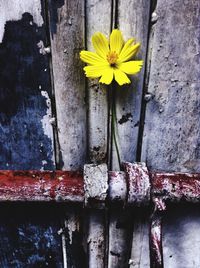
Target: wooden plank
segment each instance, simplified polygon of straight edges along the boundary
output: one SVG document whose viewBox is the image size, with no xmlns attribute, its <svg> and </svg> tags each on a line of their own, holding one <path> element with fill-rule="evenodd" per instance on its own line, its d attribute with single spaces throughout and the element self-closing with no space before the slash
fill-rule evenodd
<svg viewBox="0 0 200 268">
<path fill-rule="evenodd" d="M 117 125 L 116 127 L 117 131 L 117 141 L 120 153 L 121 161 L 125 161 L 132 162 L 136 160 L 138 135 L 139 131 L 141 106 L 143 90 L 144 77 L 145 67 L 143 67 L 141 73 L 136 76 L 131 78 L 132 83 L 130 85 L 116 88 L 116 103 Z M 130 237 L 132 237 L 130 230 L 130 226 L 125 225 L 125 227 L 117 228 L 117 221 L 119 221 L 119 217 L 114 210 L 110 212 L 110 225 L 109 256 L 109 267 L 123 267 L 129 263 L 128 257 L 131 261 L 134 259 L 133 265 L 129 267 L 144 267 L 141 265 L 148 265 L 148 252 L 145 252 L 143 245 L 143 240 L 148 241 L 148 229 L 146 232 L 147 225 L 141 219 L 134 217 L 133 241 L 131 257 L 124 253 L 126 252 L 130 252 Z M 125 1 L 119 0 L 115 9 L 117 9 L 117 23 L 119 28 L 122 32 L 125 40 L 135 36 L 137 42 L 141 42 L 141 50 L 137 57 L 145 61 L 148 39 L 149 16 L 150 12 L 150 1 L 135 1 L 127 0 Z M 118 170 L 119 168 L 115 145 L 113 145 L 112 162 L 112 166 L 114 170 Z M 139 250 L 134 250 L 136 243 Z M 145 259 L 144 263 L 141 259 L 143 255 Z M 111 252 L 115 252 L 114 256 Z"/>
<path fill-rule="evenodd" d="M 41 202 L 48 201 L 65 202 L 84 203 L 83 175 L 81 173 L 73 171 L 62 171 L 59 170 L 55 171 L 0 171 L 0 202 L 8 201 L 7 202 L 13 201 L 34 202 L 34 201 Z"/>
<path fill-rule="evenodd" d="M 54 169 L 55 165 L 53 150 L 53 134 L 51 122 L 51 90 L 49 68 L 49 60 L 45 50 L 46 42 L 46 34 L 44 22 L 44 11 L 42 8 L 40 0 L 31 1 L 13 0 L 7 2 L 0 0 L 0 7 L 1 12 L 0 27 L 0 120 L 1 124 L 0 131 L 0 169 Z M 33 218 L 24 216 L 20 221 L 16 213 L 19 212 L 19 218 L 28 210 L 20 213 L 18 209 L 9 208 L 5 210 L 1 207 L 0 241 L 4 241 L 0 243 L 0 267 L 28 267 L 36 267 L 49 265 L 50 266 L 59 267 L 62 265 L 61 240 L 57 233 L 60 224 L 58 218 L 45 221 L 43 221 L 44 218 L 49 219 L 48 210 L 42 213 L 33 206 L 29 208 Z M 44 217 L 38 218 L 41 213 Z"/>
<path fill-rule="evenodd" d="M 49 15 L 50 35 L 52 58 L 53 77 L 55 93 L 57 119 L 58 142 L 57 146 L 59 157 L 57 160 L 57 166 L 64 169 L 73 170 L 83 169 L 83 166 L 86 161 L 86 118 L 85 95 L 85 82 L 82 68 L 83 66 L 79 57 L 79 53 L 84 47 L 85 28 L 84 30 L 85 3 L 81 0 L 69 1 L 71 0 L 59 0 L 61 1 L 48 0 Z M 66 209 L 66 217 L 63 224 L 65 231 L 62 235 L 63 245 L 64 268 L 71 267 L 85 267 L 84 260 L 84 250 L 77 246 L 81 243 L 80 239 L 82 236 L 81 211 L 77 210 L 72 210 Z"/>
<path fill-rule="evenodd" d="M 102 84 L 98 83 L 98 79 L 91 79 L 87 80 L 88 84 L 88 123 L 89 128 L 88 129 L 89 157 L 91 162 L 96 163 L 103 163 L 107 162 L 108 154 L 107 156 L 107 151 L 108 119 L 108 104 L 107 99 L 108 87 Z M 91 51 L 95 49 L 92 46 L 91 39 L 92 35 L 96 32 L 102 32 L 108 37 L 110 33 L 111 25 L 111 9 L 112 1 L 110 0 L 97 1 L 93 0 L 87 0 L 86 3 L 86 16 L 87 28 L 86 45 L 87 49 Z"/>
<path fill-rule="evenodd" d="M 108 144 L 108 100 L 108 87 L 97 82 L 97 80 L 87 80 L 88 98 L 88 136 L 89 154 L 89 158 L 92 163 L 104 163 L 108 161 L 108 156 L 107 152 Z M 106 227 L 105 212 L 96 210 L 90 210 L 88 220 L 88 236 L 87 240 L 88 246 L 88 251 L 89 267 L 106 267 Z M 111 12 L 112 0 L 107 0 L 100 1 L 92 0 L 88 0 L 86 3 L 86 25 L 87 27 L 86 46 L 88 50 L 93 50 L 91 42 L 91 38 L 94 33 L 99 31 L 103 33 L 108 37 L 110 33 L 111 25 Z"/>
<path fill-rule="evenodd" d="M 1 124 L 0 135 L 1 139 L 0 144 L 0 165 L 1 169 L 51 169 L 54 167 L 53 144 L 53 136 L 52 127 L 50 123 L 51 115 L 51 92 L 48 68 L 48 55 L 43 55 L 40 50 L 40 45 L 45 44 L 46 38 L 44 25 L 42 28 L 43 20 L 41 13 L 41 6 L 40 1 L 35 1 L 35 6 L 28 0 L 26 4 L 20 1 L 9 1 L 9 8 L 4 1 L 0 1 L 3 16 L 0 22 L 1 27 L 0 52 L 1 61 L 0 66 L 0 79 L 1 83 L 0 100 L 0 116 Z"/>
<path fill-rule="evenodd" d="M 84 47 L 84 1 L 79 0 L 73 1 L 66 0 L 60 1 L 49 0 L 49 15 L 51 46 L 52 53 L 53 75 L 55 92 L 57 119 L 58 137 L 59 141 L 60 153 L 59 165 L 68 170 L 73 170 L 82 169 L 86 159 L 86 118 L 85 95 L 85 90 L 84 75 L 82 69 L 83 65 L 79 57 L 79 53 Z"/>
<path fill-rule="evenodd" d="M 188 1 L 172 0 L 168 1 L 158 0 L 156 8 L 154 12 L 154 19 L 151 59 L 150 57 L 151 64 L 148 91 L 153 97 L 147 104 L 142 155 L 142 160 L 147 162 L 148 167 L 152 170 L 160 170 L 168 172 L 172 171 L 181 172 L 199 172 L 199 122 L 200 110 L 199 102 L 200 98 L 199 89 L 200 81 L 199 51 L 200 47 L 199 42 L 199 29 L 200 1 Z M 199 224 L 200 220 L 197 208 L 187 209 L 183 208 L 178 211 L 174 209 L 168 215 L 163 225 L 164 263 L 164 267 L 199 267 L 200 261 L 196 256 L 199 255 Z"/>
<path fill-rule="evenodd" d="M 138 134 L 140 122 L 141 102 L 143 89 L 145 66 L 144 66 L 141 71 L 138 75 L 131 78 L 132 83 L 129 85 L 123 87 L 117 88 L 116 93 L 117 122 L 118 142 L 121 157 L 121 161 L 134 162 L 136 159 L 136 152 L 137 148 Z M 138 52 L 137 58 L 143 60 L 145 65 L 145 59 L 147 50 L 148 32 L 149 23 L 150 5 L 150 1 L 143 0 L 138 2 L 138 1 L 127 0 L 125 1 L 119 0 L 118 7 L 118 25 L 119 29 L 123 32 L 124 39 L 127 40 L 132 37 L 136 38 L 136 42 L 141 42 L 141 48 L 139 54 Z M 119 169 L 118 163 L 116 155 L 115 146 L 113 146 L 113 169 L 115 170 Z"/>
</svg>

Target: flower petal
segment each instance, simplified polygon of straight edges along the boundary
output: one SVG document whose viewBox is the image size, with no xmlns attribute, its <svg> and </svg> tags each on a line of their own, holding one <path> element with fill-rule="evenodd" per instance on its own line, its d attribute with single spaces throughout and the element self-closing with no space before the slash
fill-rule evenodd
<svg viewBox="0 0 200 268">
<path fill-rule="evenodd" d="M 127 61 L 133 57 L 138 51 L 140 47 L 140 43 L 135 43 L 137 44 L 132 45 L 133 41 L 133 39 L 129 39 L 124 46 L 120 54 L 117 63 L 118 61 L 118 63 Z"/>
<path fill-rule="evenodd" d="M 115 79 L 120 86 L 124 84 L 128 84 L 131 83 L 131 82 L 125 73 L 118 69 L 114 69 L 114 75 Z"/>
<path fill-rule="evenodd" d="M 113 79 L 113 68 L 108 68 L 104 69 L 101 79 L 98 81 L 101 83 L 107 84 L 107 85 L 111 83 Z"/>
<path fill-rule="evenodd" d="M 129 74 L 134 74 L 138 73 L 141 69 L 143 65 L 143 61 L 141 60 L 137 61 L 131 61 L 122 63 L 117 65 L 117 66 L 121 71 L 126 73 Z"/>
<path fill-rule="evenodd" d="M 108 64 L 108 62 L 100 57 L 100 56 L 93 52 L 87 51 L 82 51 L 81 50 L 80 55 L 81 60 L 88 64 L 93 65 L 103 65 Z"/>
<path fill-rule="evenodd" d="M 87 66 L 83 68 L 85 72 L 86 77 L 94 78 L 98 78 L 98 77 L 102 76 L 103 73 L 105 69 L 105 66 Z"/>
<path fill-rule="evenodd" d="M 117 29 L 114 29 L 111 34 L 110 37 L 110 49 L 111 51 L 115 51 L 118 55 L 120 53 L 124 43 L 121 31 Z"/>
<path fill-rule="evenodd" d="M 109 51 L 109 44 L 107 39 L 104 34 L 100 33 L 102 32 L 99 32 L 95 33 L 92 37 L 92 42 L 97 54 L 104 59 L 106 59 L 106 57 Z"/>
</svg>

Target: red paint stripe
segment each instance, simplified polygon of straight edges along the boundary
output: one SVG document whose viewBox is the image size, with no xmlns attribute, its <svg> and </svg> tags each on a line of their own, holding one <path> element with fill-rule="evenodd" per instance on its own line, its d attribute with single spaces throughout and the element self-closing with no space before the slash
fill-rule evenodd
<svg viewBox="0 0 200 268">
<path fill-rule="evenodd" d="M 172 202 L 176 202 L 184 200 L 184 201 L 195 202 L 200 201 L 200 174 L 178 173 L 153 173 L 150 175 L 151 179 L 151 188 L 152 194 L 155 198 L 157 196 L 161 196 L 166 200 L 168 200 Z"/>
<path fill-rule="evenodd" d="M 55 201 L 59 202 L 63 201 L 84 202 L 83 177 L 82 173 L 72 171 L 0 171 L 0 201 Z"/>
</svg>

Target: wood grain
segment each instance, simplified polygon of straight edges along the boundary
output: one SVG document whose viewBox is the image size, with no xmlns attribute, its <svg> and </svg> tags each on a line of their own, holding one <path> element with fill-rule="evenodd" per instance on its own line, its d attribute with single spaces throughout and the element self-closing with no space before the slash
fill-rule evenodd
<svg viewBox="0 0 200 268">
<path fill-rule="evenodd" d="M 57 156 L 59 154 L 57 165 L 61 168 L 69 170 L 81 170 L 86 160 L 86 142 L 87 138 L 86 133 L 86 117 L 85 94 L 85 82 L 82 69 L 83 65 L 79 57 L 80 52 L 84 47 L 85 31 L 84 24 L 85 9 L 84 1 L 78 0 L 73 1 L 67 0 L 58 0 L 60 1 L 48 0 L 49 14 L 50 37 L 52 56 L 52 63 L 55 98 L 56 104 L 58 141 L 57 148 Z M 70 267 L 79 268 L 85 267 L 84 251 L 81 245 L 82 234 L 81 213 L 79 209 L 75 210 L 66 208 L 66 216 L 63 225 L 64 232 L 62 235 L 63 246 L 64 268 Z"/>
<path fill-rule="evenodd" d="M 86 159 L 86 118 L 85 95 L 85 86 L 82 68 L 83 66 L 79 57 L 79 53 L 84 47 L 84 1 L 79 0 L 73 1 L 66 0 L 54 2 L 56 1 L 49 1 L 49 12 L 50 32 L 52 56 L 53 74 L 56 104 L 58 136 L 60 148 L 60 157 L 61 157 L 59 165 L 66 169 L 75 170 L 82 169 Z"/>
<path fill-rule="evenodd" d="M 151 66 L 149 76 L 149 80 L 148 91 L 152 98 L 147 104 L 142 155 L 142 160 L 147 162 L 148 167 L 152 170 L 161 170 L 167 172 L 173 171 L 180 172 L 199 172 L 199 154 L 200 150 L 199 145 L 199 126 L 200 108 L 199 103 L 200 99 L 199 88 L 200 82 L 199 53 L 200 48 L 199 41 L 199 25 L 200 5 L 199 1 L 182 1 L 178 0 L 174 1 L 168 1 L 158 0 L 156 8 L 154 12 L 154 24 L 152 29 Z M 164 266 L 173 268 L 178 267 L 199 267 L 200 263 L 199 258 L 196 258 L 199 250 L 199 222 L 200 216 L 197 208 L 188 209 L 183 207 L 178 210 L 174 208 L 168 214 L 164 223 L 163 235 L 164 255 Z"/>
<path fill-rule="evenodd" d="M 93 163 L 104 163 L 108 161 L 108 156 L 107 152 L 108 144 L 108 102 L 107 98 L 108 92 L 108 87 L 100 83 L 95 79 L 91 80 L 87 80 L 88 100 L 88 142 L 89 160 Z M 88 253 L 89 267 L 97 267 L 101 268 L 106 266 L 106 227 L 105 212 L 96 210 L 89 211 L 88 225 L 88 236 L 87 240 L 88 246 Z M 86 20 L 87 30 L 86 43 L 87 49 L 91 51 L 94 50 L 91 43 L 91 38 L 94 33 L 99 31 L 103 33 L 108 37 L 110 33 L 111 25 L 111 8 L 112 0 L 107 0 L 100 1 L 92 0 L 88 0 L 86 3 Z"/>
<path fill-rule="evenodd" d="M 104 85 L 99 83 L 97 79 L 87 79 L 88 97 L 88 134 L 89 158 L 92 163 L 104 163 L 108 161 L 107 148 L 108 142 L 107 138 L 108 134 L 108 104 L 107 99 L 108 87 Z M 86 3 L 86 14 L 87 30 L 86 43 L 87 49 L 91 51 L 95 49 L 92 46 L 91 39 L 92 35 L 96 32 L 102 32 L 108 37 L 110 33 L 111 25 L 111 0 L 107 1 L 105 0 L 101 1 L 89 0 Z"/>
<path fill-rule="evenodd" d="M 128 0 L 124 1 L 120 0 L 116 8 L 118 9 L 117 23 L 119 28 L 122 32 L 125 40 L 135 36 L 137 42 L 141 42 L 141 50 L 136 58 L 144 60 L 144 66 L 140 74 L 131 78 L 132 83 L 128 86 L 118 87 L 116 91 L 117 135 L 117 140 L 119 148 L 121 160 L 123 163 L 125 161 L 132 162 L 136 161 L 136 157 L 140 122 L 140 116 L 142 101 L 143 88 L 145 68 L 145 59 L 147 51 L 150 7 L 150 1 L 130 1 Z M 110 231 L 109 250 L 109 267 L 125 267 L 128 265 L 129 259 L 135 259 L 134 266 L 129 267 L 142 267 L 138 261 L 140 257 L 144 253 L 141 236 L 146 235 L 145 240 L 148 240 L 148 231 L 144 231 L 147 225 L 141 224 L 141 220 L 134 217 L 134 224 L 133 243 L 138 245 L 139 250 L 135 251 L 132 250 L 131 256 L 129 256 L 124 252 L 130 252 L 130 237 L 132 237 L 129 224 L 118 228 L 117 222 L 120 220 L 120 215 L 117 215 L 116 211 L 110 211 Z M 112 161 L 112 166 L 114 170 L 118 170 L 119 168 L 115 146 L 113 144 Z M 146 252 L 147 261 L 148 259 L 148 252 Z M 115 254 L 110 254 L 115 251 Z M 131 219 L 131 225 L 132 223 L 133 219 Z"/>
<path fill-rule="evenodd" d="M 19 169 L 23 170 L 32 169 L 54 169 L 55 165 L 53 149 L 53 132 L 51 123 L 51 89 L 49 69 L 49 58 L 44 49 L 46 45 L 46 31 L 44 23 L 44 11 L 39 0 L 31 1 L 25 1 L 19 0 L 6 2 L 2 0 L 0 2 L 1 15 L 0 24 L 0 144 L 0 169 Z M 57 232 L 60 228 L 59 217 L 55 210 L 41 209 L 35 206 L 14 207 L 9 205 L 5 206 L 1 205 L 0 209 L 1 213 L 0 230 L 0 267 L 7 267 L 40 267 L 48 265 L 52 267 L 62 267 L 61 240 Z M 57 215 L 58 217 L 54 218 L 50 215 Z"/>
</svg>

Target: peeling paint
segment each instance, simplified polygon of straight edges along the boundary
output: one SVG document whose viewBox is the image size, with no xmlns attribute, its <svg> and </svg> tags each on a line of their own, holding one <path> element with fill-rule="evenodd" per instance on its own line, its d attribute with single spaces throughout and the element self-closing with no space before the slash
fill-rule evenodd
<svg viewBox="0 0 200 268">
<path fill-rule="evenodd" d="M 34 22 L 39 26 L 41 26 L 44 22 L 41 13 L 41 4 L 40 0 L 28 1 L 20 0 L 16 1 L 14 0 L 11 0 L 7 1 L 1 1 L 0 4 L 0 10 L 4 10 L 4 12 L 1 12 L 0 21 L 0 43 L 1 43 L 3 38 L 4 32 L 4 27 L 7 21 L 16 21 L 21 19 L 22 18 L 22 14 L 26 12 L 30 13 L 33 17 Z M 40 9 L 38 12 L 38 7 L 40 7 Z M 31 21 L 30 24 L 31 26 Z"/>
</svg>

